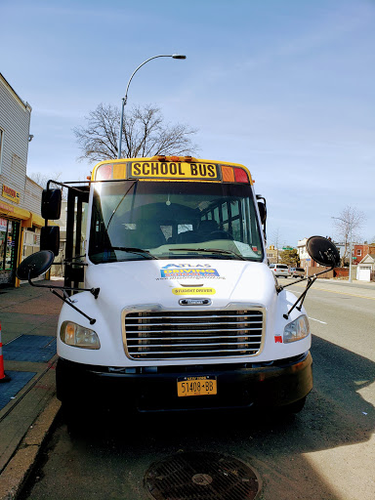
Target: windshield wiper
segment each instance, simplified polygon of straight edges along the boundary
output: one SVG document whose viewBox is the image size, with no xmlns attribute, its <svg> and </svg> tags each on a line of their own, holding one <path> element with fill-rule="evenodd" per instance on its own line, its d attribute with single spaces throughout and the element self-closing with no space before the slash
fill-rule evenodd
<svg viewBox="0 0 375 500">
<path fill-rule="evenodd" d="M 120 247 L 114 246 L 116 247 L 112 247 L 112 250 L 118 250 L 141 255 L 145 258 L 152 260 L 158 260 L 158 258 L 153 255 L 147 250 L 145 250 L 140 248 L 130 247 L 124 247 L 118 246 Z"/>
<path fill-rule="evenodd" d="M 216 254 L 223 255 L 230 255 L 234 256 L 240 260 L 246 260 L 244 261 L 248 260 L 241 255 L 235 252 L 228 250 L 215 249 L 203 248 L 172 248 L 174 249 L 169 249 L 169 251 L 180 251 L 199 252 L 203 252 Z"/>
<path fill-rule="evenodd" d="M 107 231 L 109 227 L 115 214 L 122 203 L 127 195 L 134 186 L 136 187 L 136 181 L 134 181 L 130 186 L 129 188 L 124 194 L 117 205 L 113 210 L 107 224 Z"/>
</svg>

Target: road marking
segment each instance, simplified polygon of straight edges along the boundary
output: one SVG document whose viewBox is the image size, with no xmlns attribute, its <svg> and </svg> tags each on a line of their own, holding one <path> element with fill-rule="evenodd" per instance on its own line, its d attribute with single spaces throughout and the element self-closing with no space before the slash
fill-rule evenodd
<svg viewBox="0 0 375 500">
<path fill-rule="evenodd" d="M 323 324 L 327 325 L 328 323 L 309 316 L 309 318 L 308 316 L 309 320 L 317 322 L 321 324 Z M 291 290 L 291 292 L 295 293 L 299 293 L 299 292 L 295 290 Z"/>
<path fill-rule="evenodd" d="M 315 321 L 319 323 L 327 325 L 329 323 L 316 319 L 309 316 L 309 320 Z"/>
</svg>

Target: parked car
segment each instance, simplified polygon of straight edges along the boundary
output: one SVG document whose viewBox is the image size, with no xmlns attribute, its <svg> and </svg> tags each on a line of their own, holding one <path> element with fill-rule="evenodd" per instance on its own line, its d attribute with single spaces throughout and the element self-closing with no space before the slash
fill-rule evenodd
<svg viewBox="0 0 375 500">
<path fill-rule="evenodd" d="M 305 270 L 303 268 L 299 267 L 293 267 L 295 268 L 290 268 L 290 273 L 292 277 L 304 277 L 305 275 Z"/>
<path fill-rule="evenodd" d="M 290 277 L 289 276 L 289 269 L 287 265 L 283 264 L 270 264 L 269 266 L 270 268 L 273 272 L 276 277 L 278 277 L 282 276 L 286 278 Z"/>
</svg>

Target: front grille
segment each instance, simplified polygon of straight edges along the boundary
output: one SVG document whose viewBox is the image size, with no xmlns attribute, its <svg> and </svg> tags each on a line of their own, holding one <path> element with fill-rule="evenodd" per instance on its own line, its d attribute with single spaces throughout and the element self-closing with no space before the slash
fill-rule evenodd
<svg viewBox="0 0 375 500">
<path fill-rule="evenodd" d="M 126 351 L 130 358 L 138 360 L 188 358 L 205 358 L 216 357 L 223 358 L 237 356 L 253 356 L 259 353 L 261 347 L 264 322 L 262 310 L 252 310 L 201 311 L 173 312 L 142 312 L 130 313 L 125 316 Z"/>
</svg>

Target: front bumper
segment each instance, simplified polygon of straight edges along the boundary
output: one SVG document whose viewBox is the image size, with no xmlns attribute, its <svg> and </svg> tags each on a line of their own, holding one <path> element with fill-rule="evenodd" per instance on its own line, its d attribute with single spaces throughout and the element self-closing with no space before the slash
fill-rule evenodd
<svg viewBox="0 0 375 500">
<path fill-rule="evenodd" d="M 57 396 L 63 403 L 90 402 L 99 407 L 121 406 L 131 408 L 141 412 L 177 410 L 214 409 L 261 407 L 279 407 L 291 404 L 304 398 L 311 390 L 313 385 L 312 372 L 312 358 L 309 352 L 300 356 L 274 362 L 270 367 L 260 364 L 238 365 L 215 365 L 155 367 L 155 373 L 144 373 L 139 368 L 139 373 L 125 373 L 120 369 L 111 369 L 104 367 L 80 364 L 60 358 L 57 365 Z M 193 396 L 181 398 L 177 394 L 177 379 L 181 377 L 213 375 L 217 380 L 217 396 Z"/>
</svg>

